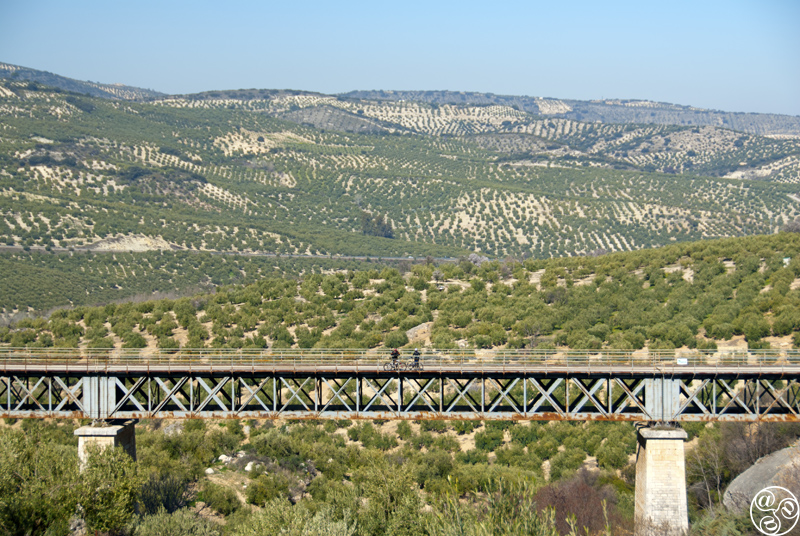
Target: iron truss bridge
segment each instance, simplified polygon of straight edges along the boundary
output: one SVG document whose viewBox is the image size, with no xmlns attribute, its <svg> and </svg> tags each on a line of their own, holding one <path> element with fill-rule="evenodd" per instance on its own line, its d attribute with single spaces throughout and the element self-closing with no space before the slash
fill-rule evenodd
<svg viewBox="0 0 800 536">
<path fill-rule="evenodd" d="M 161 418 L 420 419 L 605 420 L 656 422 L 734 420 L 747 421 L 800 421 L 800 351 L 629 352 L 481 351 L 425 351 L 416 367 L 408 352 L 394 367 L 386 350 L 182 350 L 175 352 L 0 348 L 0 416 L 15 418 L 89 418 L 99 420 Z"/>
</svg>

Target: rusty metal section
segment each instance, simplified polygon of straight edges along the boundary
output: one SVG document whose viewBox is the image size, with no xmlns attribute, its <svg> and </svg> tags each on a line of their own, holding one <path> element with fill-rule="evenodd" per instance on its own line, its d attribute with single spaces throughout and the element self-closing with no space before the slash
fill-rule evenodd
<svg viewBox="0 0 800 536">
<path fill-rule="evenodd" d="M 429 370 L 408 372 L 358 371 L 319 372 L 299 370 L 289 372 L 254 370 L 247 371 L 214 369 L 191 372 L 130 370 L 110 373 L 66 373 L 59 369 L 52 371 L 24 371 L 0 375 L 0 416 L 15 418 L 54 417 L 104 419 L 183 418 L 225 419 L 232 418 L 463 420 L 585 420 L 660 422 L 693 421 L 800 421 L 800 379 L 779 371 L 750 374 L 744 372 L 685 375 L 644 374 L 639 371 L 595 372 L 490 372 Z"/>
</svg>

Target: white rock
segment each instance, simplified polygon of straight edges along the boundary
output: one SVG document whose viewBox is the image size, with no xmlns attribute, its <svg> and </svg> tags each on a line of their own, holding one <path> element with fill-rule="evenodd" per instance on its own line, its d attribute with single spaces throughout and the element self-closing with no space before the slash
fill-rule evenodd
<svg viewBox="0 0 800 536">
<path fill-rule="evenodd" d="M 250 461 L 252 462 L 248 462 L 245 468 L 246 473 L 247 472 L 251 472 L 253 468 L 254 464 L 254 462 Z"/>
<path fill-rule="evenodd" d="M 205 471 L 205 474 L 209 475 L 214 474 L 215 471 L 211 468 L 207 468 Z"/>
<path fill-rule="evenodd" d="M 218 459 L 222 462 L 225 463 L 229 463 L 231 459 L 229 456 L 222 454 L 224 455 L 220 455 Z"/>
<path fill-rule="evenodd" d="M 240 458 L 244 457 L 246 455 L 245 451 L 238 451 L 237 453 L 237 457 Z"/>
</svg>

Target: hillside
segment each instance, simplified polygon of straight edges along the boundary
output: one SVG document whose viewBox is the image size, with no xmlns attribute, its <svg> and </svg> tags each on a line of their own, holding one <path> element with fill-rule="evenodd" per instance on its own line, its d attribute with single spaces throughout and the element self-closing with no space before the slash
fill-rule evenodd
<svg viewBox="0 0 800 536">
<path fill-rule="evenodd" d="M 426 102 L 430 104 L 469 105 L 487 106 L 498 105 L 510 107 L 536 115 L 585 122 L 633 124 L 680 125 L 711 126 L 722 127 L 753 134 L 779 137 L 800 135 L 800 117 L 772 114 L 737 113 L 641 100 L 621 100 L 617 99 L 586 101 L 563 99 L 499 95 L 485 93 L 442 91 L 354 91 L 341 95 L 346 98 L 369 100 Z"/>
<path fill-rule="evenodd" d="M 797 216 L 794 182 L 798 180 L 800 142 L 762 138 L 711 128 L 600 126 L 585 123 L 541 121 L 511 110 L 485 108 L 425 110 L 423 104 L 371 105 L 310 96 L 281 96 L 270 100 L 224 101 L 165 99 L 153 105 L 103 100 L 30 89 L 22 83 L 6 82 L 0 102 L 4 123 L 0 184 L 6 200 L 0 234 L 8 245 L 70 247 L 120 236 L 142 235 L 167 242 L 171 247 L 202 250 L 388 256 L 455 256 L 472 251 L 490 255 L 547 256 L 636 249 L 686 240 L 774 231 Z M 383 132 L 357 134 L 286 122 L 278 115 L 319 112 L 319 99 L 356 117 L 352 125 L 368 120 Z M 386 218 L 393 240 L 365 234 L 367 218 Z M 759 175 L 759 180 L 734 180 L 698 175 L 693 169 L 710 174 Z M 674 174 L 652 173 L 656 165 Z"/>
<path fill-rule="evenodd" d="M 7 79 L 15 81 L 25 81 L 34 89 L 38 84 L 71 92 L 84 94 L 101 98 L 133 100 L 138 100 L 161 97 L 163 93 L 152 90 L 118 84 L 108 84 L 76 80 L 47 72 L 0 62 L 0 79 Z"/>
<path fill-rule="evenodd" d="M 556 118 L 582 122 L 616 124 L 641 124 L 721 127 L 752 134 L 779 138 L 800 136 L 800 117 L 775 114 L 746 113 L 704 109 L 690 106 L 641 100 L 623 99 L 612 99 L 585 101 L 566 99 L 503 95 L 488 93 L 445 91 L 371 91 L 357 90 L 330 97 L 351 101 L 416 102 L 437 105 L 474 106 L 483 107 L 493 105 L 508 107 L 547 119 Z M 157 91 L 122 85 L 81 81 L 38 70 L 0 62 L 0 78 L 28 81 L 64 90 L 102 98 L 129 100 L 157 100 L 167 96 Z M 323 94 L 299 90 L 248 89 L 244 90 L 213 90 L 191 95 L 176 95 L 172 97 L 196 100 L 253 100 L 289 95 L 309 95 L 327 97 Z"/>
<path fill-rule="evenodd" d="M 3 314 L 117 300 L 152 291 L 184 295 L 210 284 L 253 281 L 254 275 L 300 273 L 268 260 L 279 255 L 324 259 L 457 258 L 474 253 L 495 258 L 543 258 L 637 250 L 679 242 L 775 232 L 799 216 L 797 185 L 800 181 L 800 140 L 767 138 L 718 127 L 590 123 L 529 113 L 517 104 L 441 104 L 436 102 L 338 97 L 300 91 L 268 90 L 213 91 L 197 95 L 149 97 L 146 103 L 108 94 L 99 99 L 18 78 L 0 79 L 0 256 L 18 270 L 62 262 L 92 279 L 91 265 L 48 257 L 48 253 L 93 252 L 102 272 L 112 279 L 80 297 L 73 291 L 35 297 L 26 291 L 6 292 Z M 236 267 L 223 277 L 196 276 L 174 267 L 199 268 L 198 253 L 225 254 Z M 137 270 L 147 252 L 159 252 L 158 263 Z M 128 252 L 122 264 L 112 255 Z M 143 274 L 161 274 L 142 281 Z"/>
<path fill-rule="evenodd" d="M 389 268 L 307 275 L 301 279 L 271 277 L 250 285 L 224 286 L 212 294 L 58 311 L 50 317 L 23 321 L 10 330 L 0 328 L 0 344 L 13 346 L 103 348 L 159 348 L 167 352 L 198 346 L 244 348 L 420 346 L 482 348 L 533 348 L 550 353 L 566 348 L 664 349 L 680 346 L 706 351 L 800 346 L 800 233 L 782 234 L 677 244 L 663 248 L 588 257 L 498 263 L 476 258 L 441 265 L 415 264 L 407 274 Z M 135 524 L 137 535 L 185 533 L 240 536 L 283 528 L 302 535 L 324 527 L 332 533 L 377 536 L 392 532 L 385 527 L 417 527 L 405 534 L 452 534 L 447 527 L 464 525 L 458 534 L 521 534 L 531 525 L 551 536 L 586 526 L 590 533 L 629 534 L 634 510 L 636 433 L 632 423 L 606 422 L 251 420 L 151 419 L 137 423 L 137 462 L 120 452 L 108 465 L 125 470 L 102 472 L 104 484 L 131 497 L 116 519 Z M 20 513 L 21 505 L 51 523 L 74 514 L 77 503 L 86 504 L 77 461 L 73 421 L 7 420 L 0 424 L 0 442 L 8 455 L 1 458 L 19 501 L 4 500 L 0 522 L 27 529 L 38 524 Z M 800 432 L 796 423 L 695 422 L 682 424 L 688 433 L 686 472 L 691 523 L 698 534 L 728 534 L 724 527 L 748 521 L 718 508 L 725 487 L 758 458 L 795 442 Z M 75 490 L 54 501 L 37 501 L 42 489 Z M 91 509 L 82 514 L 91 528 L 101 522 Z M 420 338 L 407 340 L 407 330 L 415 328 Z M 762 381 L 781 390 L 782 381 Z M 91 464 L 87 474 L 99 474 Z"/>
<path fill-rule="evenodd" d="M 789 348 L 800 344 L 800 233 L 782 233 L 774 235 L 680 244 L 664 248 L 591 257 L 495 263 L 478 258 L 436 266 L 425 263 L 414 264 L 407 274 L 388 267 L 309 274 L 300 279 L 267 277 L 249 286 L 223 286 L 214 293 L 185 298 L 59 310 L 50 317 L 22 321 L 13 328 L 0 330 L 0 342 L 13 346 L 174 349 L 179 347 L 280 348 L 362 348 L 420 346 L 438 349 L 461 348 L 613 349 L 620 350 L 688 348 L 708 349 Z M 37 275 L 13 273 L 8 283 L 13 287 L 25 276 L 35 280 Z M 58 268 L 50 268 L 50 277 L 58 285 Z"/>
</svg>

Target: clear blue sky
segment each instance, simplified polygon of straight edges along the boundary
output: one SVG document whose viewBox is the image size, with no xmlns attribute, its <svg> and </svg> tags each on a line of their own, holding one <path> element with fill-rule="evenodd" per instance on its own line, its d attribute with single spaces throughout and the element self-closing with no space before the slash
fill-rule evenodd
<svg viewBox="0 0 800 536">
<path fill-rule="evenodd" d="M 216 89 L 259 88 L 289 88 L 334 93 L 358 89 L 438 89 L 580 99 L 637 98 L 734 111 L 800 114 L 800 0 L 588 1 L 522 1 L 494 2 L 405 0 L 401 2 L 362 1 L 314 2 L 226 1 L 0 0 L 0 60 L 78 79 L 132 85 L 176 94 Z"/>
</svg>

